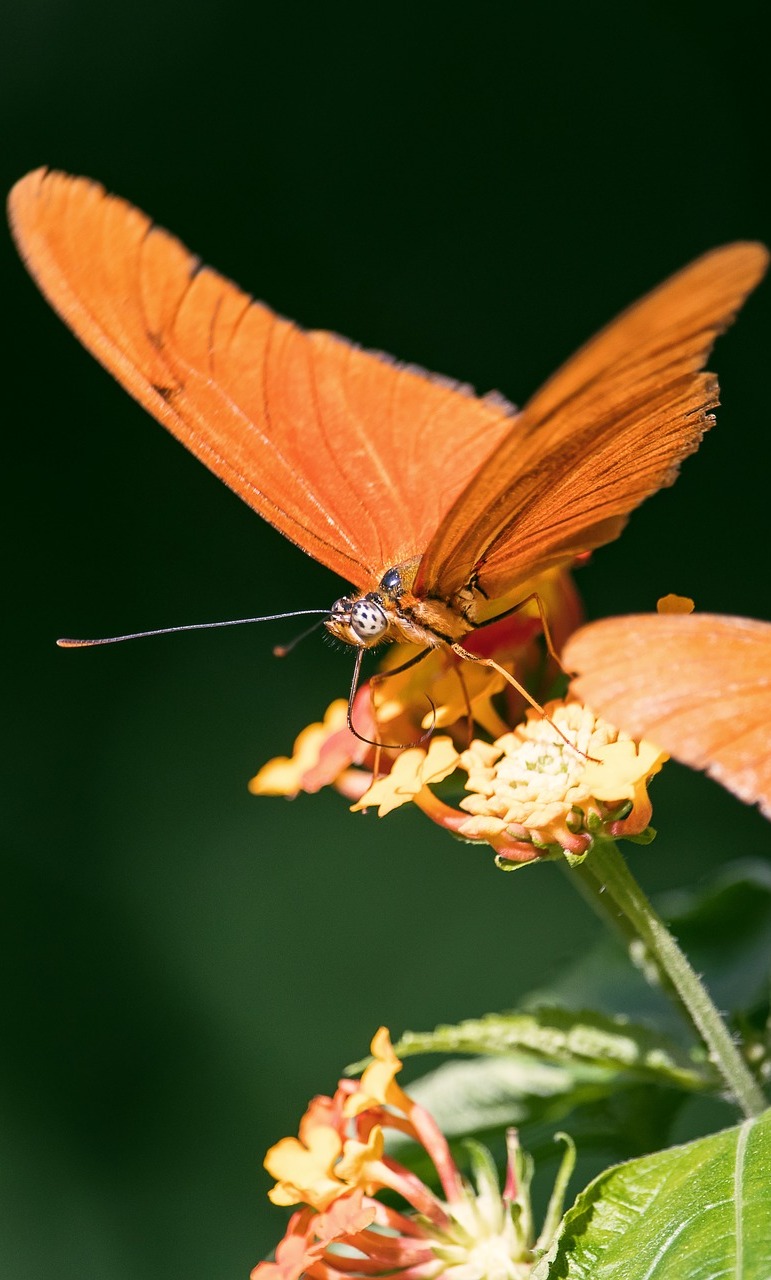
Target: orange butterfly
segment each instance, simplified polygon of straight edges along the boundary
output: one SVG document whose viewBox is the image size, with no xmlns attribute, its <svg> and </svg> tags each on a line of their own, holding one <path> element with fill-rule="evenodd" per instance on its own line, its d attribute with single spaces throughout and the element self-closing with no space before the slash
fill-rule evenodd
<svg viewBox="0 0 771 1280">
<path fill-rule="evenodd" d="M 681 762 L 705 771 L 747 803 L 759 802 L 763 814 L 771 819 L 771 623 L 719 615 L 664 613 L 603 619 L 580 630 L 568 642 L 564 655 L 566 663 L 579 674 L 572 687 L 577 696 L 633 736 L 650 738 Z"/>
<path fill-rule="evenodd" d="M 324 623 L 335 636 L 358 648 L 355 680 L 363 650 L 387 639 L 452 649 L 456 655 L 502 670 L 492 658 L 470 654 L 461 641 L 491 613 L 488 605 L 550 567 L 561 565 L 617 536 L 632 509 L 675 476 L 681 459 L 695 450 L 718 402 L 717 380 L 702 369 L 717 334 L 725 328 L 766 269 L 768 254 L 761 245 L 740 242 L 708 253 L 633 306 L 588 343 L 518 413 L 498 396 L 477 398 L 462 386 L 358 348 L 330 333 L 301 331 L 210 269 L 141 212 L 91 181 L 41 169 L 21 179 L 9 196 L 10 221 L 20 252 L 45 296 L 83 342 L 141 404 L 259 513 L 308 553 L 352 583 L 356 591 L 333 603 Z"/>
</svg>

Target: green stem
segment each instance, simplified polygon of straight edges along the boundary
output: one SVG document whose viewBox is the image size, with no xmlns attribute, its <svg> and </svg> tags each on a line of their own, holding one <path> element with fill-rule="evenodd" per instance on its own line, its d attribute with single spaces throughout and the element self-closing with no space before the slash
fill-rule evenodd
<svg viewBox="0 0 771 1280">
<path fill-rule="evenodd" d="M 585 862 L 573 868 L 571 874 L 579 877 L 581 890 L 604 917 L 608 918 L 608 899 L 612 902 L 623 918 L 623 932 L 627 939 L 640 939 L 657 968 L 666 976 L 665 988 L 673 989 L 708 1049 L 710 1059 L 722 1076 L 735 1100 L 747 1117 L 756 1116 L 766 1109 L 766 1099 L 743 1059 L 710 996 L 678 945 L 641 890 L 615 844 L 599 839 Z"/>
<path fill-rule="evenodd" d="M 571 865 L 564 859 L 559 863 L 565 875 L 595 913 L 611 931 L 649 984 L 663 990 L 670 999 L 687 1025 L 692 1029 L 692 1021 L 668 975 L 661 967 L 657 960 L 641 942 L 639 931 L 629 918 L 619 910 L 614 901 L 592 874 L 589 865 Z"/>
</svg>

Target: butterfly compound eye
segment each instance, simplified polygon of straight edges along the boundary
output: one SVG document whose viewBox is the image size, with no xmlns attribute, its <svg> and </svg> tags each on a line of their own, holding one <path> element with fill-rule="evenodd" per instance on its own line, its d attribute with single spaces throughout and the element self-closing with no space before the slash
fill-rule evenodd
<svg viewBox="0 0 771 1280">
<path fill-rule="evenodd" d="M 393 567 L 386 572 L 379 585 L 380 589 L 393 598 L 397 598 L 403 591 L 401 576 L 399 569 L 397 567 Z"/>
<path fill-rule="evenodd" d="M 385 613 L 378 603 L 372 599 L 359 599 L 350 608 L 350 625 L 357 636 L 364 642 L 371 642 L 384 636 L 388 628 L 388 619 Z"/>
</svg>

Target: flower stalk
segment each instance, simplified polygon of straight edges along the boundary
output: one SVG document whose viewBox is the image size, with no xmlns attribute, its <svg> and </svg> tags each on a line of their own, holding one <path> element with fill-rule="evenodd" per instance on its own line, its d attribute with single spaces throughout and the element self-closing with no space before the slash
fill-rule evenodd
<svg viewBox="0 0 771 1280">
<path fill-rule="evenodd" d="M 570 875 L 578 878 L 583 893 L 605 920 L 609 919 L 608 898 L 615 905 L 622 918 L 622 929 L 634 962 L 634 941 L 640 940 L 647 956 L 666 979 L 663 985 L 669 994 L 675 993 L 679 1004 L 707 1047 L 710 1059 L 723 1078 L 731 1095 L 747 1117 L 757 1116 L 766 1109 L 767 1103 L 763 1093 L 734 1043 L 730 1033 L 706 989 L 677 943 L 640 888 L 614 842 L 598 839 L 589 858 L 572 866 Z M 642 964 L 643 971 L 650 966 Z"/>
</svg>

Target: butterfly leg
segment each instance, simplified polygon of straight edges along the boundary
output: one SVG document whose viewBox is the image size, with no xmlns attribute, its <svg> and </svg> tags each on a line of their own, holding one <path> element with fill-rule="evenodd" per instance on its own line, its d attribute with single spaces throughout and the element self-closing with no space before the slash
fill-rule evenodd
<svg viewBox="0 0 771 1280">
<path fill-rule="evenodd" d="M 431 726 L 414 741 L 410 743 L 384 743 L 379 739 L 370 739 L 358 732 L 353 722 L 353 711 L 355 699 L 359 688 L 359 681 L 362 661 L 365 649 L 358 648 L 356 654 L 348 702 L 347 717 L 347 726 L 350 732 L 361 742 L 374 747 L 378 750 L 378 764 L 379 762 L 379 752 L 384 748 L 396 750 L 405 750 L 419 745 L 433 734 L 436 717 L 434 703 L 428 698 L 433 713 L 433 720 Z M 384 679 L 388 675 L 392 675 L 414 665 L 424 657 L 431 649 L 426 649 L 392 672 L 385 673 L 379 678 Z M 373 717 L 375 708 L 373 703 Z"/>
<path fill-rule="evenodd" d="M 396 667 L 373 675 L 370 679 L 370 697 L 373 720 L 377 725 L 377 709 L 375 701 L 375 694 L 378 687 L 389 678 L 403 673 L 417 665 L 427 657 L 432 651 L 432 647 L 429 646 L 403 663 Z M 429 703 L 435 712 L 434 705 L 429 697 Z"/>
<path fill-rule="evenodd" d="M 516 605 L 479 623 L 475 624 L 475 629 L 480 629 L 513 615 L 522 609 L 531 602 L 535 602 L 538 611 L 547 652 L 564 674 L 569 674 L 563 666 L 554 646 L 543 600 L 539 593 L 534 591 Z"/>
<path fill-rule="evenodd" d="M 396 675 L 401 674 L 415 666 L 422 661 L 432 652 L 432 647 L 428 646 L 417 654 L 395 668 L 380 672 L 371 677 L 370 684 L 372 686 L 379 685 L 389 678 Z"/>
<path fill-rule="evenodd" d="M 465 706 L 467 729 L 467 747 L 470 747 L 473 737 L 473 713 L 467 687 L 463 673 L 463 667 L 459 664 L 455 664 L 455 669 L 460 685 Z"/>
<path fill-rule="evenodd" d="M 375 695 L 377 687 L 390 677 L 401 674 L 419 664 L 431 651 L 431 646 L 423 650 L 395 668 L 373 675 L 370 680 L 370 698 L 373 720 L 377 726 L 377 709 L 375 701 Z M 373 770 L 373 782 L 377 780 L 380 775 L 379 770 L 382 746 L 379 742 L 377 747 Z M 433 711 L 433 703 L 428 699 Z"/>
<path fill-rule="evenodd" d="M 459 643 L 455 643 L 451 645 L 453 652 L 463 659 L 486 666 L 498 672 L 530 705 L 534 709 L 550 724 L 555 731 L 571 749 L 584 758 L 591 759 L 571 742 L 557 724 L 552 721 L 541 704 L 536 701 L 516 678 L 492 658 L 481 657 L 464 649 Z"/>
</svg>

